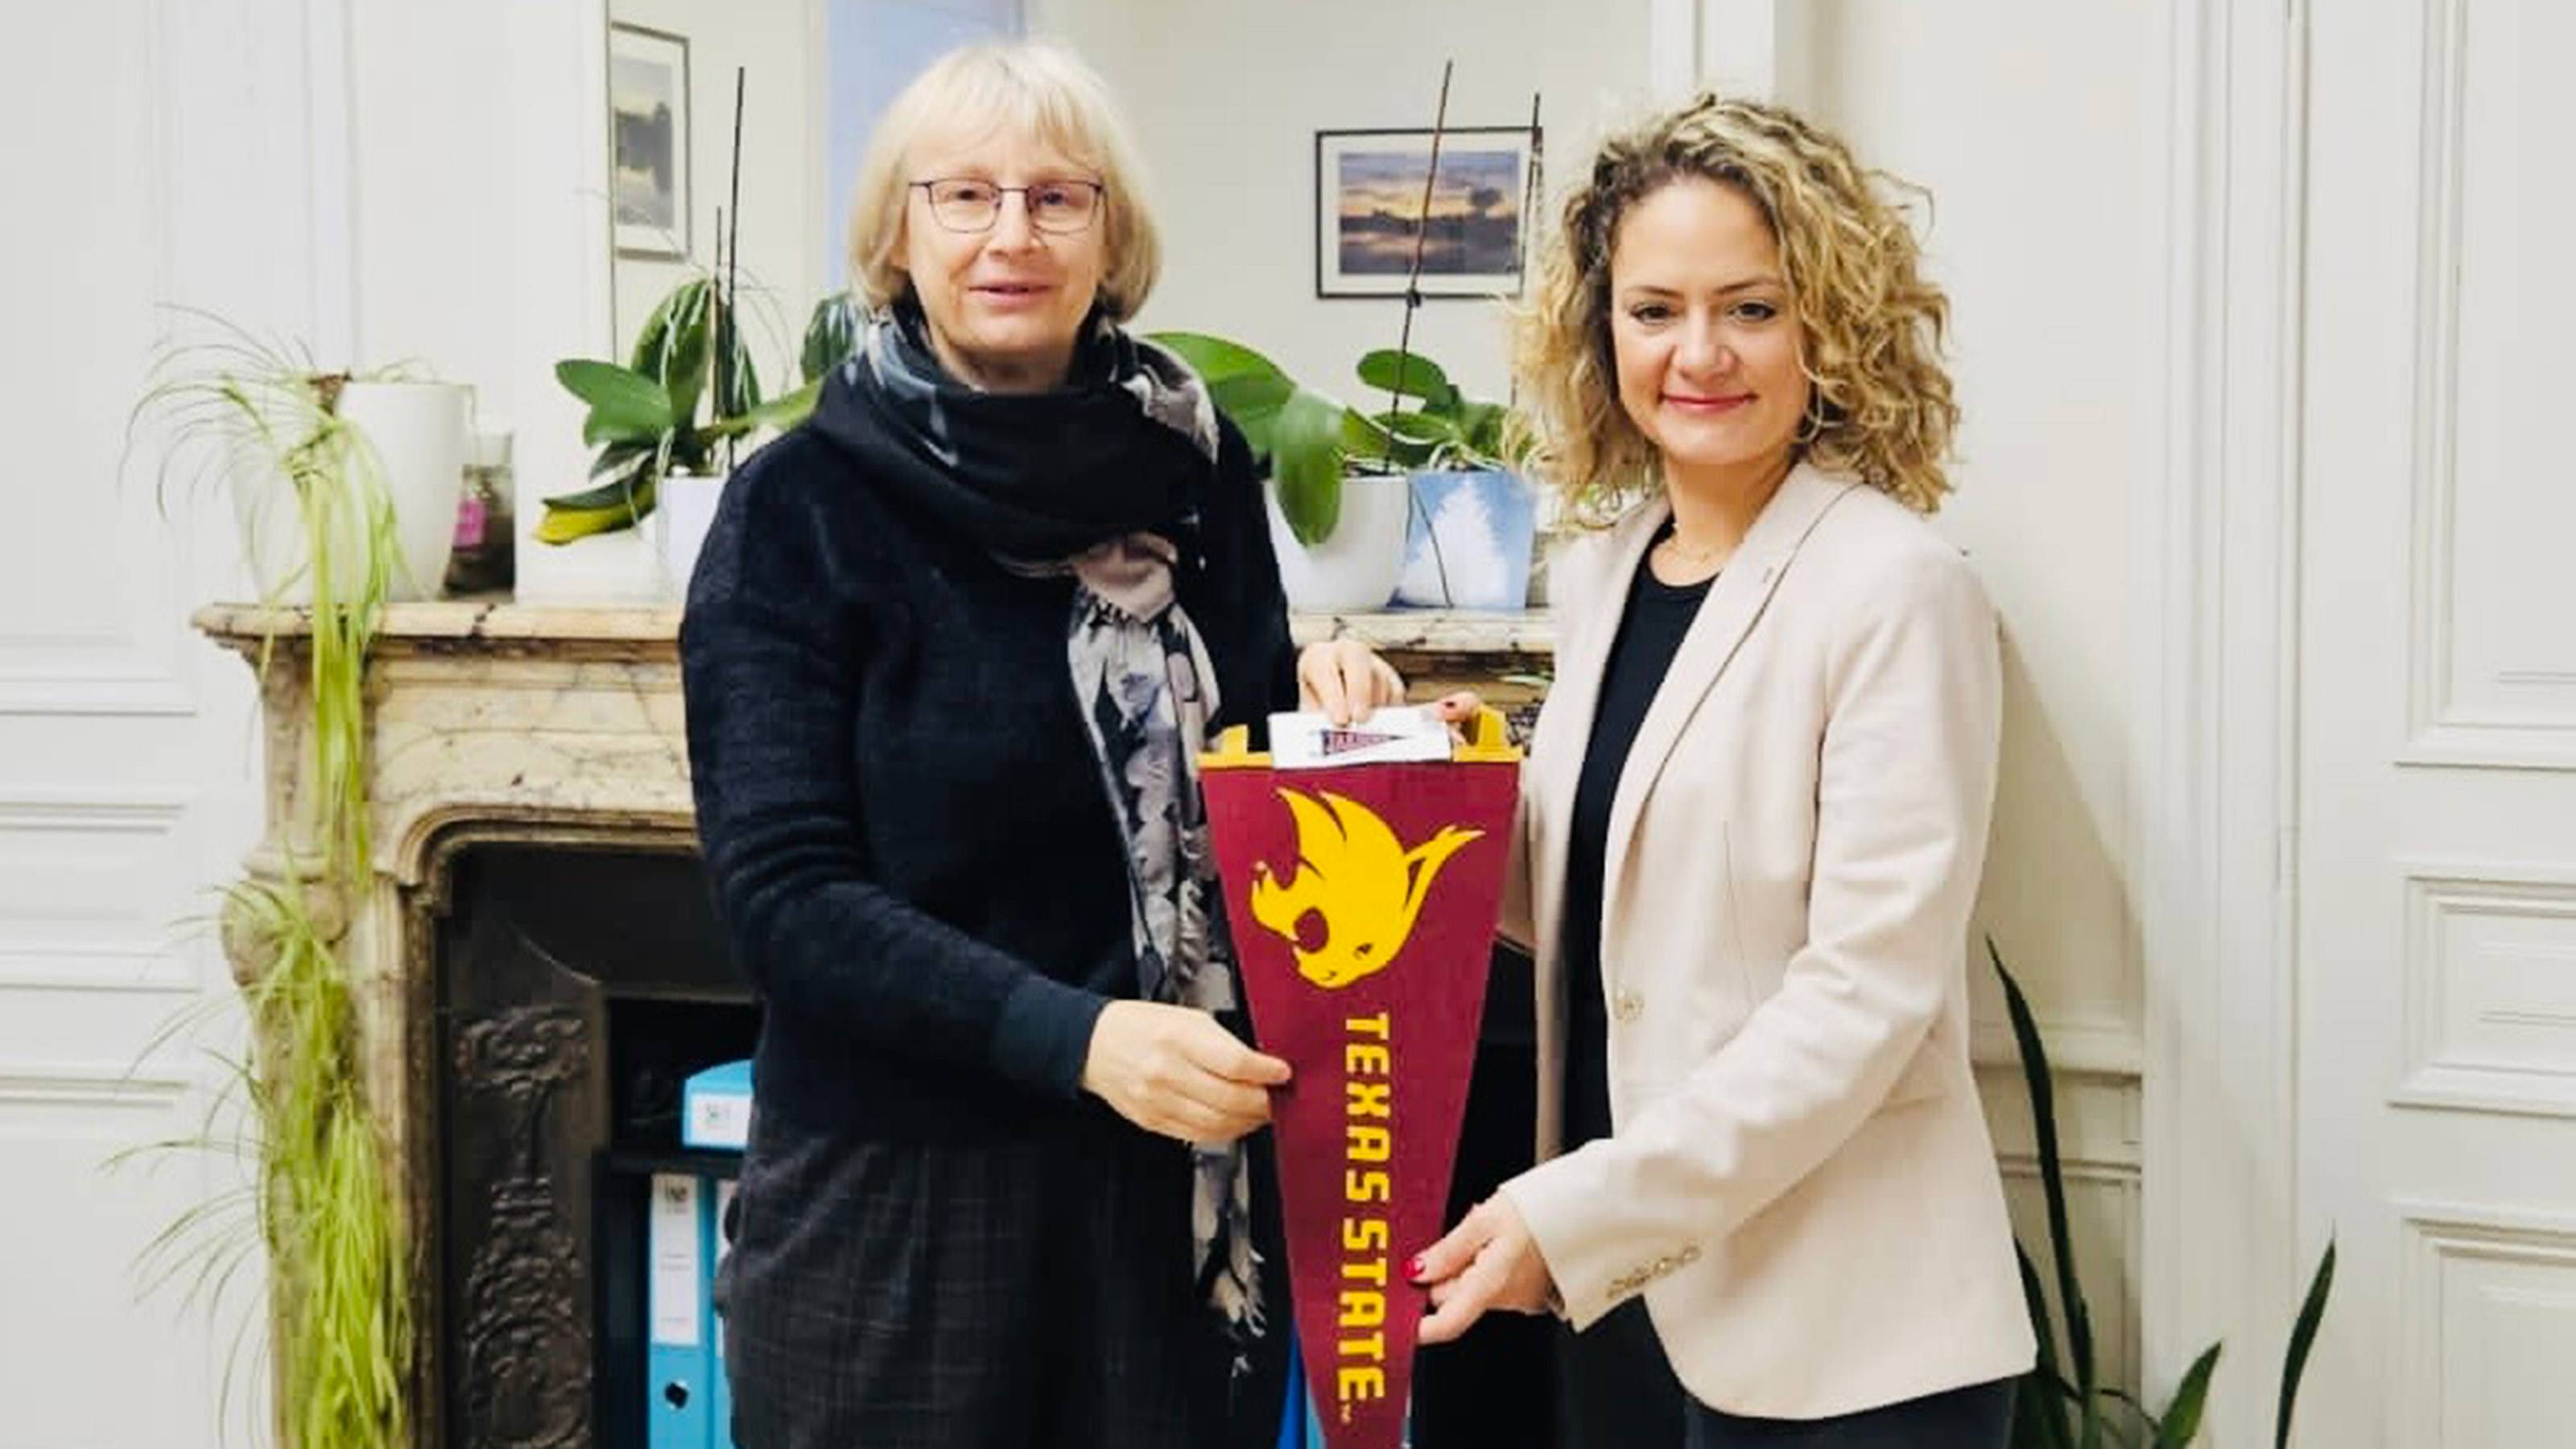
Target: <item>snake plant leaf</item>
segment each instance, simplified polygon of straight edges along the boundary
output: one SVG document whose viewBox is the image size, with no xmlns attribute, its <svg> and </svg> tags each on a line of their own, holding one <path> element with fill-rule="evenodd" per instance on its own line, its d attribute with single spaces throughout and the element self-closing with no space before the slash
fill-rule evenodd
<svg viewBox="0 0 2576 1449">
<path fill-rule="evenodd" d="M 1348 409 L 1301 387 L 1281 407 L 1272 427 L 1273 476 L 1282 513 L 1296 538 L 1310 548 L 1328 538 L 1336 527 L 1340 510 L 1343 452 L 1341 445 L 1342 419 Z"/>
<path fill-rule="evenodd" d="M 594 443 L 628 441 L 655 437 L 674 426 L 673 398 L 667 389 L 649 376 L 613 364 L 587 359 L 567 359 L 557 364 L 556 375 L 561 385 L 588 404 L 591 410 L 584 426 L 585 441 Z"/>
<path fill-rule="evenodd" d="M 808 382 L 817 382 L 857 351 L 864 325 L 858 304 L 846 291 L 823 298 L 812 311 L 803 340 L 800 361 L 801 376 Z"/>
<path fill-rule="evenodd" d="M 2090 1318 L 2076 1273 L 2062 1176 L 2052 1080 L 2046 1055 L 2029 1002 L 1989 937 L 1987 944 L 1990 960 L 2002 984 L 2032 1109 L 2051 1247 L 2057 1273 L 2060 1307 L 2064 1314 L 2074 1383 L 2089 1402 L 2098 1383 Z M 2093 1449 L 2099 1435 L 2088 1432 L 2082 1449 Z"/>
<path fill-rule="evenodd" d="M 2157 1428 L 2152 1449 L 2182 1449 L 2198 1435 L 2212 1376 L 2224 1345 L 2214 1343 L 2193 1362 L 2178 1385 L 2174 1396 Z"/>
<path fill-rule="evenodd" d="M 1382 348 L 1363 355 L 1356 369 L 1361 382 L 1371 390 L 1419 399 L 1429 410 L 1446 411 L 1458 407 L 1460 393 L 1437 364 L 1419 354 Z"/>
<path fill-rule="evenodd" d="M 2072 1449 L 2075 1438 L 2066 1418 L 2065 1400 L 2073 1399 L 2072 1386 L 2065 1386 L 2057 1359 L 2056 1332 L 2040 1275 L 2028 1255 L 2016 1241 L 2015 1253 L 2026 1302 L 2037 1341 L 2037 1363 L 2014 1401 L 2017 1425 L 2011 1442 L 2026 1449 Z M 2032 1391 L 2052 1386 L 2064 1386 L 2065 1393 Z"/>
<path fill-rule="evenodd" d="M 2330 1294 L 2335 1271 L 2337 1246 L 2330 1240 L 2316 1268 L 2295 1323 L 2286 1354 L 2276 1413 L 2275 1449 L 2287 1449 L 2297 1393 Z"/>
</svg>

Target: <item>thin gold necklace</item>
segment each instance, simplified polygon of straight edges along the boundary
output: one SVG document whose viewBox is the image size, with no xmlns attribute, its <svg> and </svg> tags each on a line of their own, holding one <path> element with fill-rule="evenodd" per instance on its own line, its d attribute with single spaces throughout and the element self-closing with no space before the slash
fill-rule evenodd
<svg viewBox="0 0 2576 1449">
<path fill-rule="evenodd" d="M 1718 561 L 1727 551 L 1724 545 L 1696 547 L 1682 543 L 1677 532 L 1668 530 L 1663 537 L 1662 544 L 1670 554 L 1695 563 L 1704 563 Z"/>
</svg>

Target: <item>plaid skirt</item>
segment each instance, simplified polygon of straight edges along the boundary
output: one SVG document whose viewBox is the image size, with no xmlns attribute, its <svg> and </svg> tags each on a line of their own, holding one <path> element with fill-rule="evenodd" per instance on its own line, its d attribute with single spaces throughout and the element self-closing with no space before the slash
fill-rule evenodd
<svg viewBox="0 0 2576 1449">
<path fill-rule="evenodd" d="M 1190 1275 L 1190 1161 L 1184 1145 L 1145 1133 L 1090 1103 L 1031 1113 L 1050 1125 L 1002 1140 L 965 1142 L 888 1141 L 756 1113 L 738 1191 L 736 1237 L 716 1283 L 739 1449 L 1203 1449 L 1226 1442 L 1232 1353 Z"/>
</svg>

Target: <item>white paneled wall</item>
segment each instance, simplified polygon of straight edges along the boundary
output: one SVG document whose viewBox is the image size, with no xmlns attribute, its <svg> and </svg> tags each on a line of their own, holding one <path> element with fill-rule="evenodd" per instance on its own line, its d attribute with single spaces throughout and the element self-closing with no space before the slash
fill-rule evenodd
<svg viewBox="0 0 2576 1449">
<path fill-rule="evenodd" d="M 159 303 L 208 307 L 262 332 L 305 337 L 324 355 L 346 343 L 346 250 L 328 147 L 316 129 L 339 85 L 336 5 L 288 0 L 119 0 L 12 9 L 13 44 L 0 51 L 0 131 L 13 203 L 0 263 L 19 282 L 0 377 L 15 446 L 0 488 L 12 526 L 0 532 L 0 1384 L 0 1449 L 213 1449 L 226 1429 L 218 1386 L 225 1355 L 259 1311 L 255 1271 L 220 1322 L 168 1291 L 146 1294 L 144 1249 L 186 1207 L 240 1185 L 225 1159 L 162 1153 L 106 1168 L 126 1148 L 203 1131 L 221 1070 L 205 1052 L 238 1044 L 228 976 L 209 936 L 194 926 L 256 829 L 251 781 L 258 757 L 247 674 L 187 629 L 192 601 L 229 590 L 227 522 L 217 500 L 192 508 L 178 479 L 166 518 L 155 506 L 156 437 L 124 456 L 126 415 L 173 320 Z M 230 1414 L 233 1443 L 256 1443 L 262 1380 L 256 1356 L 244 1360 Z M 164 1028 L 207 1002 L 217 1008 L 200 1026 L 163 1041 Z"/>
<path fill-rule="evenodd" d="M 2531 68 L 2566 28 L 2549 7 L 2496 0 L 2373 0 L 2361 9 L 2141 0 L 1805 0 L 1500 0 L 1462 29 L 1448 6 L 1217 0 L 1033 0 L 1029 28 L 1071 38 L 1125 97 L 1158 188 L 1170 251 L 1151 322 L 1238 333 L 1334 388 L 1393 310 L 1312 297 L 1312 132 L 1425 120 L 1441 55 L 1461 60 L 1454 120 L 1508 123 L 1546 91 L 1552 183 L 1571 175 L 1600 126 L 1704 70 L 1760 76 L 1930 193 L 1931 261 L 1954 300 L 1965 456 L 1942 527 L 1974 555 L 2008 630 L 2007 760 L 1981 919 L 2029 988 L 2056 1058 L 2081 1257 L 2107 1369 L 2151 1387 L 2223 1330 L 2233 1370 L 2219 1443 L 2254 1442 L 2295 1259 L 2285 1227 L 2363 1222 L 2349 1342 L 2329 1345 L 2328 1370 L 2356 1393 L 2392 1362 L 2420 1443 L 2470 1446 L 2531 1425 L 2553 1380 L 2511 1355 L 2563 1331 L 2568 1216 L 2482 1176 L 2478 1144 L 2511 1136 L 2459 1110 L 2504 1090 L 2536 1122 L 2565 1112 L 2563 835 L 2501 851 L 2477 831 L 2568 763 L 2565 583 L 2545 427 L 2567 292 L 2541 241 L 2565 212 L 2543 138 L 2566 104 Z M 102 1177 L 103 1158 L 193 1123 L 207 1092 L 202 1058 L 144 1049 L 175 1011 L 228 992 L 211 945 L 177 930 L 250 840 L 256 747 L 245 672 L 188 633 L 187 604 L 232 588 L 220 515 L 154 512 L 147 470 L 118 479 L 122 427 L 169 299 L 309 338 L 324 359 L 423 356 L 520 422 L 523 477 L 576 477 L 581 449 L 551 361 L 610 343 L 600 157 L 580 139 L 607 0 L 104 0 L 20 8 L 0 64 L 0 152 L 14 205 L 0 256 L 21 279 L 0 386 L 16 440 L 0 537 L 0 1175 L 0 1449 L 215 1445 L 217 1334 L 166 1298 L 135 1302 L 130 1265 L 160 1223 L 217 1182 L 204 1164 Z M 2381 940 L 2384 1000 L 2303 988 L 2279 878 L 2299 770 L 2347 752 L 2396 808 L 2417 783 L 2510 755 L 2401 861 L 2361 829 L 2332 831 L 2304 886 L 2315 924 Z M 2402 493 L 2365 515 L 2318 511 L 2314 579 L 2402 605 L 2297 699 L 2281 654 L 2297 491 L 2447 481 L 2430 520 Z M 1999 1012 L 1985 1010 L 1978 1054 L 2017 1215 L 2040 1242 L 2026 1123 Z M 1477 389 L 1502 386 L 1501 331 L 1490 311 L 1444 302 L 1415 335 Z M 2308 155 L 2324 158 L 2332 234 L 2299 237 Z M 2299 289 L 2339 285 L 2337 310 L 2296 359 Z M 2395 1140 L 2424 1164 L 2380 1179 L 2336 1166 Z M 2344 711 L 2404 732 L 2395 749 L 2330 733 Z M 2303 386 L 2362 400 L 2323 424 L 2296 415 Z M 2378 202 L 2430 179 L 2457 188 L 2446 209 Z M 2450 428 L 2443 469 L 2414 468 L 2417 426 Z M 2449 293 L 2429 334 L 2414 295 L 2458 271 Z"/>
</svg>

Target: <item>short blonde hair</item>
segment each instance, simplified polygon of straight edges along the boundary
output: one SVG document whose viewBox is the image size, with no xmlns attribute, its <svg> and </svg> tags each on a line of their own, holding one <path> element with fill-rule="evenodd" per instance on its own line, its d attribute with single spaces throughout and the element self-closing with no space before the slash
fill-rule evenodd
<svg viewBox="0 0 2576 1449">
<path fill-rule="evenodd" d="M 1801 332 L 1802 364 L 1814 390 L 1798 441 L 1805 457 L 1868 482 L 1921 512 L 1934 512 L 1950 488 L 1944 467 L 1958 418 L 1952 383 L 1939 357 L 1949 306 L 1942 291 L 1921 277 L 1919 246 L 1903 215 L 1873 184 L 1893 179 L 1860 169 L 1844 142 L 1779 106 L 1706 96 L 1604 142 L 1582 182 L 1570 194 L 1540 259 L 1532 297 L 1516 318 L 1515 366 L 1528 406 L 1521 420 L 1534 471 L 1561 490 L 1577 520 L 1601 522 L 1660 483 L 1657 453 L 1620 404 L 1611 328 L 1611 255 L 1621 223 L 1635 206 L 1671 182 L 1698 177 L 1729 187 L 1761 208 L 1779 250 Z"/>
<path fill-rule="evenodd" d="M 1085 63 L 1056 44 L 1023 41 L 975 44 L 950 52 L 925 70 L 894 100 L 878 123 L 859 172 L 850 215 L 847 257 L 853 286 L 869 306 L 883 310 L 910 289 L 902 264 L 910 185 L 909 152 L 925 135 L 973 125 L 1019 127 L 1096 173 L 1102 185 L 1103 272 L 1098 305 L 1112 321 L 1125 321 L 1141 308 L 1159 272 L 1160 237 L 1142 196 L 1143 173 L 1104 81 Z"/>
</svg>

